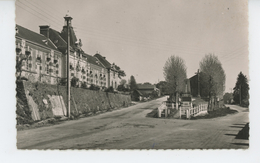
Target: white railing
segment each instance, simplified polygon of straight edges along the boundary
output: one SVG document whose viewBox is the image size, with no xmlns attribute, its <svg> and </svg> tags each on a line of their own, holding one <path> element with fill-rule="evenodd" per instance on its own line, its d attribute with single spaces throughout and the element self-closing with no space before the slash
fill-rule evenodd
<svg viewBox="0 0 260 163">
<path fill-rule="evenodd" d="M 166 102 L 163 102 L 158 108 L 158 117 L 161 117 L 161 113 L 162 113 L 164 109 L 165 111 L 165 116 L 168 116 L 166 115 L 167 113 L 166 114 L 167 110 Z"/>
<path fill-rule="evenodd" d="M 207 113 L 208 105 L 207 103 L 203 103 L 201 104 L 200 104 L 197 106 L 193 108 L 187 109 L 186 112 L 186 118 L 190 118 L 192 116 L 196 116 L 197 114 L 206 113 Z"/>
<path fill-rule="evenodd" d="M 179 107 L 179 115 L 181 119 L 182 115 L 185 115 L 188 120 L 191 116 L 196 116 L 196 115 L 204 113 L 206 114 L 208 110 L 208 104 L 206 103 L 202 103 L 197 106 L 193 108 L 194 107 L 189 106 L 185 106 Z M 165 100 L 158 108 L 158 117 L 160 118 L 162 115 L 163 110 L 165 113 L 165 117 L 167 117 L 169 113 L 171 108 L 173 109 L 175 108 L 174 103 L 167 103 Z"/>
</svg>

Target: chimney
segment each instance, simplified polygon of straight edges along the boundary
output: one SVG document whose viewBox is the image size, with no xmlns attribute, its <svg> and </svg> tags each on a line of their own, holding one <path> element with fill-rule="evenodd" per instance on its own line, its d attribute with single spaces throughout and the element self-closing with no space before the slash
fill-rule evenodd
<svg viewBox="0 0 260 163">
<path fill-rule="evenodd" d="M 43 26 L 39 26 L 40 28 L 40 34 L 44 35 L 45 37 L 49 38 L 49 27 L 51 26 L 45 25 Z"/>
</svg>

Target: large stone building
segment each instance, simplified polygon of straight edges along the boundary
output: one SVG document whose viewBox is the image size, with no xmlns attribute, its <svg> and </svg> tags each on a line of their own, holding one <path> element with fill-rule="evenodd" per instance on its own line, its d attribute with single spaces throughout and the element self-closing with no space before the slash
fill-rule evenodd
<svg viewBox="0 0 260 163">
<path fill-rule="evenodd" d="M 67 62 L 66 63 L 67 49 L 67 29 L 70 30 L 70 58 L 69 62 L 70 76 L 71 78 L 75 77 L 79 79 L 79 85 L 85 83 L 88 87 L 93 84 L 102 87 L 108 87 L 112 86 L 115 90 L 117 88 L 119 81 L 118 71 L 114 64 L 110 64 L 105 58 L 99 54 L 95 54 L 94 56 L 87 54 L 82 50 L 82 43 L 80 38 L 78 41 L 76 36 L 71 23 L 69 25 L 69 29 L 67 27 L 66 22 L 61 32 L 59 32 L 51 28 L 48 25 L 40 26 L 40 34 L 31 31 L 27 29 L 17 25 L 18 29 L 16 35 L 17 49 L 21 48 L 21 52 L 16 52 L 19 53 L 25 54 L 25 50 L 28 49 L 32 54 L 30 59 L 26 61 L 24 66 L 22 75 L 32 81 L 44 81 L 50 84 L 56 84 L 59 79 L 66 78 Z M 21 43 L 25 41 L 25 44 Z M 38 61 L 37 58 L 41 58 Z M 41 80 L 39 76 L 42 76 Z M 35 65 L 39 65 L 38 67 Z"/>
<path fill-rule="evenodd" d="M 114 63 L 112 64 L 107 61 L 105 57 L 100 55 L 100 54 L 96 53 L 98 54 L 93 55 L 99 60 L 97 61 L 101 63 L 104 68 L 105 66 L 105 70 L 107 74 L 107 87 L 113 87 L 115 89 L 118 87 L 119 83 L 119 72 L 118 72 L 119 70 L 117 69 L 115 64 Z"/>
<path fill-rule="evenodd" d="M 62 77 L 61 69 L 62 61 L 62 54 L 57 48 L 49 39 L 42 35 L 29 30 L 16 24 L 16 36 L 15 34 L 16 42 L 16 56 L 17 62 L 23 58 L 23 57 L 27 57 L 28 59 L 22 61 L 21 76 L 24 77 L 33 82 L 39 81 L 40 82 L 44 82 L 52 84 L 56 84 L 58 80 Z"/>
</svg>

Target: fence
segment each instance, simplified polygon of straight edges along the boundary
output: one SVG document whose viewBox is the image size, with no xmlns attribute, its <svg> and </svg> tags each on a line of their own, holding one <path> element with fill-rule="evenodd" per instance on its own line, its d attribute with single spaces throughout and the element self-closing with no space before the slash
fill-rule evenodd
<svg viewBox="0 0 260 163">
<path fill-rule="evenodd" d="M 191 118 L 189 117 L 194 116 L 201 113 L 207 113 L 208 108 L 208 104 L 207 103 L 203 103 L 193 108 L 188 109 L 184 112 L 186 112 L 185 115 L 186 113 L 186 118 Z"/>
<path fill-rule="evenodd" d="M 198 114 L 207 113 L 208 109 L 208 104 L 206 103 L 202 103 L 197 106 L 193 108 L 194 107 L 188 106 L 180 107 L 179 110 L 180 118 L 181 118 L 183 114 L 184 116 L 185 114 L 186 118 L 190 118 L 192 116 L 196 116 Z M 171 107 L 173 110 L 175 107 L 174 103 L 169 103 L 165 101 L 158 107 L 158 117 L 160 118 L 162 115 L 163 110 L 165 113 L 165 117 L 167 117 L 169 113 L 170 115 L 170 111 Z"/>
</svg>

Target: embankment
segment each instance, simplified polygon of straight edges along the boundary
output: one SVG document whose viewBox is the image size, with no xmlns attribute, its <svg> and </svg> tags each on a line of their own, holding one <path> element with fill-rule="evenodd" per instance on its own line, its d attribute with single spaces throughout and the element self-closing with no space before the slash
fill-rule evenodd
<svg viewBox="0 0 260 163">
<path fill-rule="evenodd" d="M 43 83 L 32 83 L 27 81 L 17 82 L 17 89 L 16 87 L 17 95 L 17 111 L 16 109 L 17 117 L 17 124 L 33 123 L 35 121 L 43 120 L 59 116 L 66 116 L 67 100 L 67 94 L 65 86 L 55 85 L 51 85 Z M 121 94 L 115 93 L 111 93 L 100 91 L 95 91 L 81 88 L 77 88 L 71 87 L 71 116 L 76 117 L 82 115 L 89 115 L 96 114 L 100 112 L 104 112 L 122 107 L 128 107 L 131 103 L 131 99 L 130 95 Z"/>
</svg>

